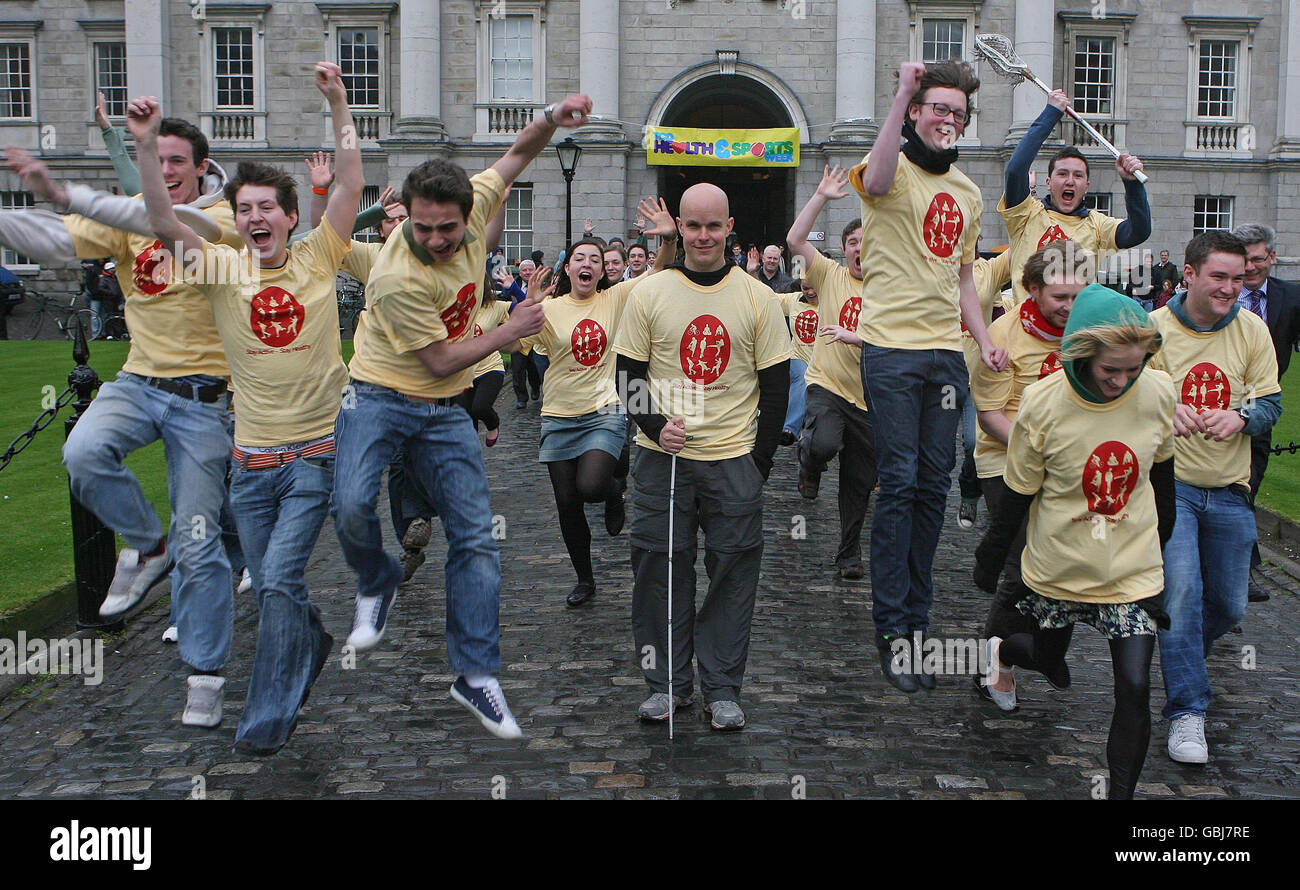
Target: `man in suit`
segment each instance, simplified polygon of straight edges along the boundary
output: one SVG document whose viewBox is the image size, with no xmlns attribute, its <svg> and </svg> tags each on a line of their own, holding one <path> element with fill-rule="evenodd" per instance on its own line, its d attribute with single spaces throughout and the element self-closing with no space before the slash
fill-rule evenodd
<svg viewBox="0 0 1300 890">
<path fill-rule="evenodd" d="M 1243 289 L 1238 302 L 1244 309 L 1260 316 L 1267 323 L 1276 353 L 1279 382 L 1283 379 L 1292 354 L 1300 337 L 1300 284 L 1271 277 L 1269 273 L 1276 259 L 1274 229 L 1264 224 L 1246 224 L 1233 229 L 1233 234 L 1247 245 L 1246 274 Z M 1271 432 L 1253 437 L 1250 486 L 1252 498 L 1257 494 L 1268 463 L 1271 446 Z M 1249 587 L 1249 601 L 1265 601 L 1270 597 L 1251 580 Z M 1252 553 L 1251 570 L 1261 564 L 1257 546 Z"/>
<path fill-rule="evenodd" d="M 1169 250 L 1160 250 L 1160 262 L 1153 264 L 1151 284 L 1157 293 L 1162 289 L 1162 281 L 1167 280 L 1176 286 L 1181 279 L 1181 270 L 1171 262 Z"/>
</svg>

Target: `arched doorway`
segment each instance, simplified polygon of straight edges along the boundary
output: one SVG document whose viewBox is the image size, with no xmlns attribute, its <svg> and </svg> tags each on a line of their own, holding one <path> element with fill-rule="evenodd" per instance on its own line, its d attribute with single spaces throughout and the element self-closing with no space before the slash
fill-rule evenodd
<svg viewBox="0 0 1300 890">
<path fill-rule="evenodd" d="M 658 172 L 659 193 L 665 198 L 671 211 L 676 215 L 682 192 L 698 182 L 711 182 L 727 192 L 736 233 L 744 246 L 753 243 L 761 247 L 770 243 L 784 246 L 786 234 L 794 216 L 795 169 L 789 168 L 752 167 L 748 168 L 664 166 Z M 760 80 L 750 76 L 713 74 L 694 78 L 674 94 L 656 123 L 664 127 L 735 128 L 745 129 L 798 126 L 803 122 L 792 119 L 785 100 Z"/>
</svg>

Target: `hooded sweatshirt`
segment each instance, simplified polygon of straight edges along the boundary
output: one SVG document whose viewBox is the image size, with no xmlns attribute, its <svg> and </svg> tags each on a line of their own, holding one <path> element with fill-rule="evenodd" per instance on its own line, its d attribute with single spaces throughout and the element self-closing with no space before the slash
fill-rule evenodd
<svg viewBox="0 0 1300 890">
<path fill-rule="evenodd" d="M 1155 328 L 1147 312 L 1132 299 L 1100 284 L 1092 284 L 1082 290 L 1077 296 L 1064 332 L 1061 346 L 1062 352 L 1068 351 L 1074 337 L 1085 328 L 1108 325 L 1132 325 Z M 1063 360 L 1062 364 L 1068 378 L 1076 393 L 1088 402 L 1102 404 L 1106 401 L 1084 385 L 1080 378 L 1081 369 L 1074 360 Z M 1139 378 L 1140 374 L 1126 386 L 1121 396 L 1129 391 Z M 1151 353 L 1144 358 L 1143 367 L 1151 359 Z"/>
</svg>

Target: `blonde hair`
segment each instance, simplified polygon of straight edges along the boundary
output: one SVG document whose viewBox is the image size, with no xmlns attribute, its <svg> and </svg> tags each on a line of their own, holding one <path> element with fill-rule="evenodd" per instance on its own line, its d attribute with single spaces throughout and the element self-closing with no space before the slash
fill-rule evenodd
<svg viewBox="0 0 1300 890">
<path fill-rule="evenodd" d="M 1156 327 L 1140 323 L 1135 319 L 1118 325 L 1106 324 L 1092 326 L 1072 333 L 1068 337 L 1068 345 L 1063 345 L 1060 355 L 1062 361 L 1075 361 L 1091 359 L 1104 350 L 1139 345 L 1148 357 L 1158 352 L 1162 345 L 1162 335 Z"/>
</svg>

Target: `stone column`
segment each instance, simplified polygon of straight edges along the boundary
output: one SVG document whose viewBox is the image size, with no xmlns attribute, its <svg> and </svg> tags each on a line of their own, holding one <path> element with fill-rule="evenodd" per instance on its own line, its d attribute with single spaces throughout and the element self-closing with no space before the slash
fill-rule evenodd
<svg viewBox="0 0 1300 890">
<path fill-rule="evenodd" d="M 578 129 L 574 135 L 579 141 L 624 141 L 625 134 L 620 115 L 620 3 L 615 0 L 580 0 L 580 52 L 579 69 L 580 91 L 592 99 L 594 120 Z M 556 95 L 547 97 L 548 103 L 564 97 Z"/>
<path fill-rule="evenodd" d="M 1054 31 L 1055 17 L 1053 0 L 1016 0 L 1015 25 L 1015 45 L 1017 53 L 1041 79 L 1050 84 L 1054 77 Z M 1041 111 L 1046 101 L 1046 96 L 1034 85 L 1022 82 L 1015 87 L 1013 95 L 1013 113 L 1012 124 L 1006 138 L 1006 144 L 1013 145 L 1017 143 Z"/>
<path fill-rule="evenodd" d="M 1279 92 L 1277 130 L 1277 139 L 1269 157 L 1284 159 L 1300 159 L 1300 0 L 1287 0 L 1282 6 L 1281 46 L 1282 50 L 1279 62 Z"/>
<path fill-rule="evenodd" d="M 447 135 L 440 117 L 441 84 L 440 79 L 440 33 L 439 4 L 426 2 L 407 2 L 400 5 L 400 116 L 394 124 L 395 135 L 400 137 L 445 140 Z"/>
<path fill-rule="evenodd" d="M 170 109 L 171 54 L 170 37 L 170 4 L 162 0 L 124 0 L 125 30 L 129 93 L 131 97 L 147 95 L 158 96 L 164 109 Z M 186 116 L 196 119 L 195 108 Z"/>
<path fill-rule="evenodd" d="M 879 128 L 879 121 L 875 120 L 876 86 L 876 0 L 838 0 L 836 11 L 836 54 L 837 58 L 834 121 L 830 129 L 830 141 L 863 142 L 874 140 Z M 812 141 L 820 141 L 814 132 Z"/>
</svg>

